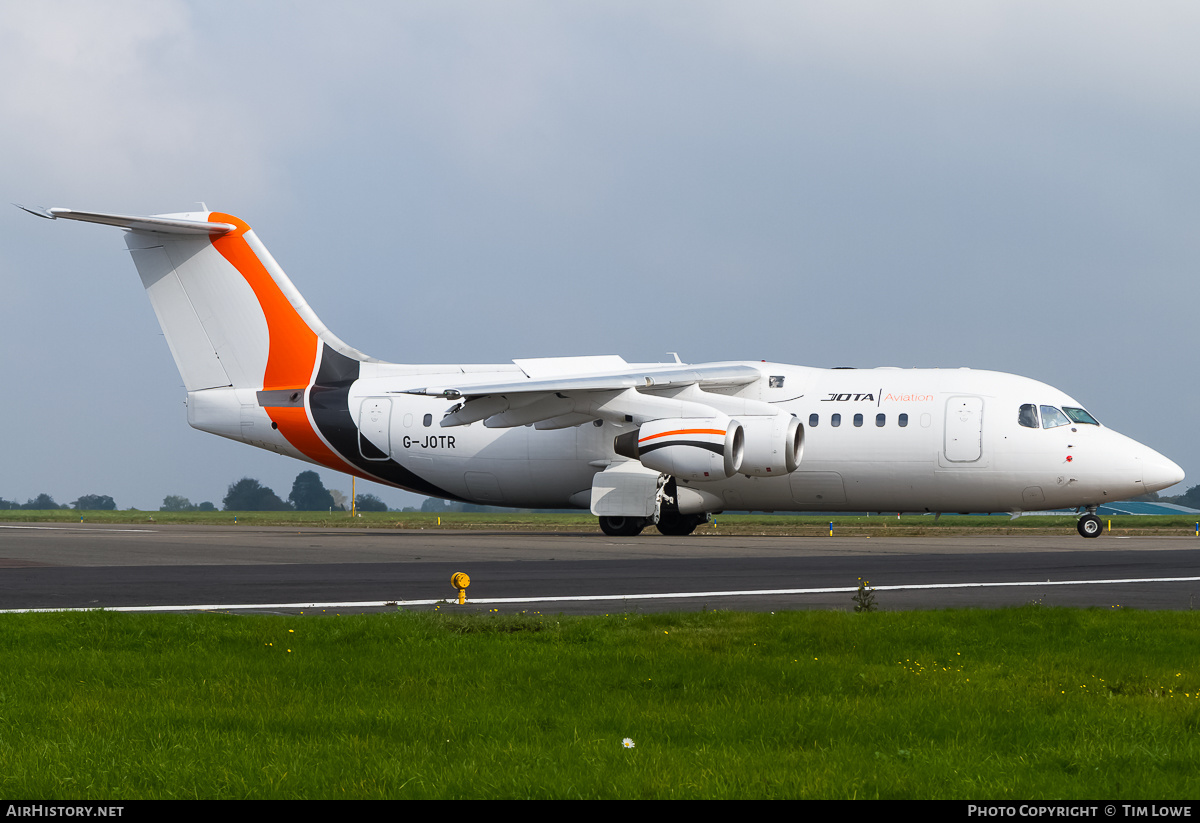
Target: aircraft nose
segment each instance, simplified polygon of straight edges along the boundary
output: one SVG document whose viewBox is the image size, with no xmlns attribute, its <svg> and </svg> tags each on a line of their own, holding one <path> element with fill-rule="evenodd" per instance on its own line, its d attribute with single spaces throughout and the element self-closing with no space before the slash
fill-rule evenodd
<svg viewBox="0 0 1200 823">
<path fill-rule="evenodd" d="M 1169 459 L 1146 447 L 1144 452 L 1139 456 L 1142 467 L 1143 483 L 1146 493 L 1161 490 L 1180 482 L 1184 479 L 1185 474 L 1181 467 Z"/>
</svg>

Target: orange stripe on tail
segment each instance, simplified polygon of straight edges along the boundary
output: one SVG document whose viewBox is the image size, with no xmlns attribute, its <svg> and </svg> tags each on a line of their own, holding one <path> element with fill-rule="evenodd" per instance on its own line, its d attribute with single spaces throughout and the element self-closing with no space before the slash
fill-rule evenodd
<svg viewBox="0 0 1200 823">
<path fill-rule="evenodd" d="M 239 218 L 223 213 L 210 213 L 208 221 L 233 224 L 236 230 L 212 239 L 213 246 L 243 277 L 252 289 L 266 318 L 269 334 L 269 353 L 262 386 L 264 390 L 305 390 L 311 381 L 321 344 L 317 335 L 298 313 L 243 237 L 250 227 Z M 356 469 L 328 447 L 313 428 L 303 407 L 270 407 L 265 410 L 288 442 L 308 457 L 331 469 L 359 473 Z"/>
</svg>

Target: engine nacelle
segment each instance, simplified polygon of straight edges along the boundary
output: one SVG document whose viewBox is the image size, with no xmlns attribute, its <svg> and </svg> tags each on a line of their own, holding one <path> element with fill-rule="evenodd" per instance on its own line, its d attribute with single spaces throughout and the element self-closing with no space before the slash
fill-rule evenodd
<svg viewBox="0 0 1200 823">
<path fill-rule="evenodd" d="M 637 434 L 636 447 L 632 454 L 646 467 L 683 479 L 700 481 L 726 479 L 742 470 L 743 432 L 742 425 L 725 417 L 708 418 L 673 418 L 656 420 L 643 424 Z M 626 453 L 622 443 L 618 448 L 618 453 Z"/>
<path fill-rule="evenodd" d="M 800 463 L 803 451 L 804 429 L 799 419 L 791 415 L 778 415 L 770 417 L 744 417 L 732 422 L 741 426 L 744 436 L 744 443 L 738 472 L 748 476 L 769 477 L 782 475 L 794 472 Z"/>
</svg>

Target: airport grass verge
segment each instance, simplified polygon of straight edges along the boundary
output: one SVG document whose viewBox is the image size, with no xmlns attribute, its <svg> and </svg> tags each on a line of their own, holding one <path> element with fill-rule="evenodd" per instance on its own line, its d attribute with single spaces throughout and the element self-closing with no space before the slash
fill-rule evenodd
<svg viewBox="0 0 1200 823">
<path fill-rule="evenodd" d="M 1196 613 L 1058 609 L 1032 605 L 1013 609 L 854 613 L 842 612 L 615 614 L 591 617 L 469 611 L 456 607 L 377 615 L 173 615 L 100 612 L 2 615 L 0 687 L 0 792 L 9 797 L 48 799 L 216 798 L 716 798 L 1193 799 L 1200 795 L 1200 620 Z"/>
<path fill-rule="evenodd" d="M 343 512 L 147 512 L 137 511 L 0 510 L 0 524 L 45 522 L 151 526 L 190 525 L 301 528 L 333 528 L 582 533 L 599 534 L 597 518 L 585 512 L 466 512 L 442 514 L 403 512 L 369 512 L 353 518 Z M 829 536 L 831 522 L 834 536 L 906 537 L 1040 535 L 1076 535 L 1076 515 L 982 516 L 948 515 L 936 520 L 932 515 L 820 515 L 718 514 L 712 522 L 698 527 L 694 537 L 733 535 L 795 537 Z M 1161 535 L 1196 536 L 1198 521 L 1195 516 L 1177 515 L 1124 516 L 1102 517 L 1105 533 L 1120 536 Z M 655 534 L 653 525 L 644 532 L 647 536 Z"/>
</svg>

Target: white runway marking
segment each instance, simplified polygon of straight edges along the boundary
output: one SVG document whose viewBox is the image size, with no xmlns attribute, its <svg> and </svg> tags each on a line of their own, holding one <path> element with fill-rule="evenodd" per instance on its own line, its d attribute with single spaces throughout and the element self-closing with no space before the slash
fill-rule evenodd
<svg viewBox="0 0 1200 823">
<path fill-rule="evenodd" d="M 76 526 L 41 526 L 19 525 L 0 525 L 0 528 L 11 529 L 42 530 L 64 530 L 85 532 L 92 534 L 99 532 L 123 532 L 154 533 L 156 530 L 146 529 L 81 529 Z"/>
<path fill-rule="evenodd" d="M 453 598 L 437 599 L 335 602 L 319 603 L 227 604 L 111 607 L 107 608 L 21 609 L 0 610 L 0 613 L 68 612 L 101 610 L 119 612 L 230 611 L 315 609 L 408 607 L 438 605 L 457 605 Z M 492 598 L 468 598 L 466 605 L 526 604 L 535 603 L 711 598 L 775 595 L 835 594 L 857 592 L 857 586 L 841 587 L 636 594 Z M 1004 587 L 1064 586 L 1180 582 L 1200 582 L 1200 577 L 1172 577 L 1089 580 L 997 582 L 979 583 L 918 584 L 870 587 L 870 591 L 891 591 Z"/>
</svg>

